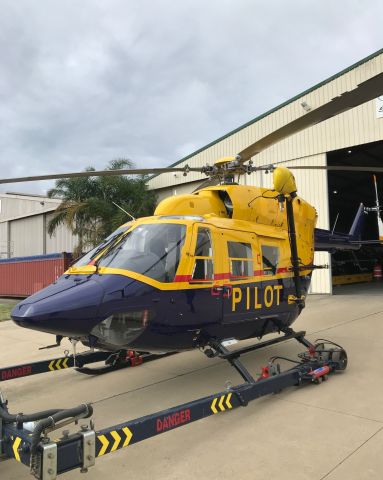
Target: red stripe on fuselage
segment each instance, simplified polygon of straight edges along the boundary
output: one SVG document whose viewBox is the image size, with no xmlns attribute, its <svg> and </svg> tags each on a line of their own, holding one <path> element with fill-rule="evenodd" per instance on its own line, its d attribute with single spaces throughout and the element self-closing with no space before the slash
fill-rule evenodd
<svg viewBox="0 0 383 480">
<path fill-rule="evenodd" d="M 214 276 L 214 280 L 234 280 L 250 278 L 247 276 L 235 276 L 230 273 L 215 273 Z M 191 275 L 176 275 L 174 281 L 175 283 L 182 282 L 189 282 L 193 281 L 200 282 L 207 281 L 212 281 L 212 279 L 193 279 Z M 290 271 L 288 267 L 277 268 L 276 274 L 284 273 L 288 273 Z M 254 276 L 272 276 L 265 274 L 264 270 L 254 270 Z"/>
</svg>

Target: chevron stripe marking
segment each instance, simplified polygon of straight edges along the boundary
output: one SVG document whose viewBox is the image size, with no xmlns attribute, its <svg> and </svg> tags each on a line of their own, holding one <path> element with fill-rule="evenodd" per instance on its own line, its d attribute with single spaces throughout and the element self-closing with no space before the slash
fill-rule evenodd
<svg viewBox="0 0 383 480">
<path fill-rule="evenodd" d="M 122 447 L 124 447 L 128 446 L 133 436 L 133 434 L 129 428 L 128 427 L 124 427 L 122 430 L 126 436 L 126 438 Z"/>
<path fill-rule="evenodd" d="M 61 370 L 61 365 L 60 367 L 61 359 L 58 359 L 55 365 L 55 366 L 57 370 Z"/>
<path fill-rule="evenodd" d="M 227 407 L 230 409 L 232 409 L 232 406 L 230 402 L 232 395 L 232 393 L 229 393 L 227 396 L 226 402 L 225 402 Z"/>
<path fill-rule="evenodd" d="M 212 403 L 211 406 L 211 410 L 212 410 L 214 414 L 218 413 L 218 410 L 216 409 L 216 405 L 218 398 L 215 398 Z"/>
<path fill-rule="evenodd" d="M 224 408 L 223 402 L 225 398 L 225 395 L 221 396 L 220 399 L 219 404 L 218 404 L 221 411 L 225 411 L 225 406 Z"/>
<path fill-rule="evenodd" d="M 55 370 L 54 366 L 55 360 L 53 360 L 49 363 L 49 367 L 48 365 L 50 371 L 54 371 Z"/>
<path fill-rule="evenodd" d="M 20 437 L 16 437 L 16 438 L 13 444 L 13 447 L 12 447 L 15 458 L 18 462 L 21 462 L 20 455 L 18 450 L 22 440 L 21 439 Z"/>
<path fill-rule="evenodd" d="M 68 365 L 68 363 L 69 357 L 66 357 L 63 362 L 62 364 L 63 368 L 69 368 Z"/>
<path fill-rule="evenodd" d="M 121 437 L 118 433 L 117 431 L 111 431 L 111 435 L 113 438 L 115 440 L 110 452 L 113 452 L 118 449 L 118 447 L 121 441 Z"/>
<path fill-rule="evenodd" d="M 101 443 L 102 445 L 102 447 L 99 452 L 97 456 L 103 456 L 106 452 L 107 449 L 109 445 L 109 440 L 103 435 L 101 435 L 97 437 Z"/>
</svg>

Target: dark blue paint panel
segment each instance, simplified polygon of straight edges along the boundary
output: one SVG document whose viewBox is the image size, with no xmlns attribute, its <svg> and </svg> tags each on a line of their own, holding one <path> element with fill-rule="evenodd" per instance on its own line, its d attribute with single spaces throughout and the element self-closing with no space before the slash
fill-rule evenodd
<svg viewBox="0 0 383 480">
<path fill-rule="evenodd" d="M 198 335 L 220 339 L 234 337 L 238 339 L 261 336 L 277 328 L 273 318 L 277 320 L 280 327 L 290 325 L 298 315 L 297 305 L 287 305 L 287 295 L 295 293 L 292 279 L 266 281 L 242 286 L 242 295 L 246 295 L 246 288 L 258 289 L 259 295 L 264 295 L 267 288 L 280 293 L 279 306 L 275 300 L 269 308 L 247 309 L 246 298 L 236 304 L 236 312 L 232 311 L 233 299 L 224 297 L 222 293 L 218 296 L 212 295 L 211 285 L 205 288 L 178 290 L 159 290 L 142 282 L 125 276 L 91 274 L 93 275 L 64 275 L 53 284 L 18 304 L 12 312 L 12 318 L 18 324 L 24 327 L 81 339 L 86 343 L 109 349 L 129 348 L 146 351 L 173 351 L 193 348 Z M 109 344 L 94 337 L 89 340 L 90 331 L 102 321 L 114 314 L 139 311 L 148 310 L 152 314 L 148 322 L 132 336 L 126 332 L 129 343 Z M 304 290 L 308 291 L 309 277 L 303 278 Z"/>
</svg>

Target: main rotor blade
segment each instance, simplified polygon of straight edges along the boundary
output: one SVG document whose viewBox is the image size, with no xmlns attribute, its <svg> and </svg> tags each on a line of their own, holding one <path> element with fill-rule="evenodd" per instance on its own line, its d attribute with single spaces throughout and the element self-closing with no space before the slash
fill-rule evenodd
<svg viewBox="0 0 383 480">
<path fill-rule="evenodd" d="M 194 190 L 191 192 L 194 193 L 204 188 L 211 187 L 209 186 L 214 186 L 220 183 L 220 181 L 219 177 L 211 177 L 206 180 L 199 186 Z"/>
<path fill-rule="evenodd" d="M 182 168 L 176 167 L 174 168 L 163 168 L 141 169 L 122 169 L 112 170 L 90 171 L 77 172 L 57 174 L 12 178 L 4 179 L 0 179 L 0 184 L 15 183 L 36 181 L 45 180 L 51 180 L 67 178 L 87 177 L 98 176 L 136 175 L 157 174 L 172 172 L 201 172 L 201 168 L 193 168 L 187 167 Z"/>
<path fill-rule="evenodd" d="M 290 166 L 286 165 L 289 170 L 294 170 L 292 169 L 301 170 L 317 170 L 338 171 L 362 172 L 375 173 L 383 173 L 383 167 L 363 166 Z M 270 170 L 270 166 L 268 167 L 260 167 L 261 170 Z"/>
<path fill-rule="evenodd" d="M 276 143 L 296 133 L 339 114 L 357 106 L 379 96 L 383 93 L 383 73 L 381 73 L 363 82 L 352 90 L 346 92 L 317 108 L 312 110 L 255 142 L 243 150 L 239 154 L 239 161 L 243 163 L 262 151 Z"/>
</svg>

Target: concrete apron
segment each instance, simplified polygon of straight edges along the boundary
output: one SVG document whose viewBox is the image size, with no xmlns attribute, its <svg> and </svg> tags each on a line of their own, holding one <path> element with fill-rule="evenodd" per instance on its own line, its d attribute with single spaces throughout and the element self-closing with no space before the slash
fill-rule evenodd
<svg viewBox="0 0 383 480">
<path fill-rule="evenodd" d="M 349 353 L 348 371 L 331 376 L 328 382 L 296 388 L 252 402 L 248 407 L 214 416 L 164 434 L 99 459 L 86 476 L 75 471 L 62 475 L 62 479 L 85 479 L 126 478 L 167 480 L 204 478 L 219 479 L 281 479 L 342 480 L 381 479 L 383 475 L 383 385 L 381 370 L 383 362 L 383 286 L 357 285 L 337 288 L 335 296 L 311 296 L 304 312 L 294 325 L 295 330 L 306 329 L 309 340 L 324 337 L 341 344 Z M 96 377 L 90 377 L 68 370 L 5 382 L 0 386 L 8 396 L 12 412 L 28 412 L 56 407 L 68 407 L 89 401 L 94 402 L 96 429 L 105 427 L 222 390 L 227 379 L 236 385 L 240 380 L 234 369 L 220 360 L 209 360 L 196 350 L 167 358 L 136 368 L 123 370 Z M 0 326 L 0 364 L 4 366 L 57 356 L 66 348 L 44 351 L 37 348 L 52 342 L 51 336 L 16 327 L 12 322 L 2 322 Z M 273 355 L 293 356 L 303 349 L 295 340 L 244 356 L 244 364 L 254 373 Z M 14 461 L 0 462 L 0 478 L 21 480 L 31 478 L 28 469 Z"/>
</svg>

